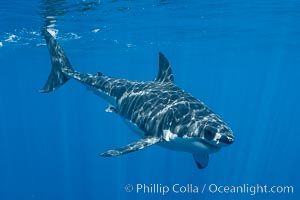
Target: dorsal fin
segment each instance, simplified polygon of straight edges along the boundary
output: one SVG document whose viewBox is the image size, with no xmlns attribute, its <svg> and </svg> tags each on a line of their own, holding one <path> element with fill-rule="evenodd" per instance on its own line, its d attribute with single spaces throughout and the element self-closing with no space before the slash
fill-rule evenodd
<svg viewBox="0 0 300 200">
<path fill-rule="evenodd" d="M 174 83 L 174 79 L 171 67 L 166 57 L 160 52 L 159 53 L 159 69 L 158 74 L 155 80 L 155 81 L 163 83 L 170 82 Z"/>
</svg>

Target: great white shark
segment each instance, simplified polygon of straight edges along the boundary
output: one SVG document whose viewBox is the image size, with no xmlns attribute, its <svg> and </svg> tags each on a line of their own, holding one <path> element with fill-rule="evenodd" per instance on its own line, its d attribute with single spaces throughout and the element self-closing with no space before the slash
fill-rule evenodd
<svg viewBox="0 0 300 200">
<path fill-rule="evenodd" d="M 100 156 L 117 156 L 140 150 L 158 143 L 162 147 L 177 151 L 188 152 L 192 154 L 197 165 L 200 169 L 207 167 L 209 159 L 209 154 L 219 151 L 223 147 L 232 144 L 234 140 L 233 132 L 220 117 L 207 107 L 204 103 L 175 85 L 171 67 L 165 56 L 159 52 L 159 68 L 157 77 L 152 81 L 134 81 L 109 77 L 99 72 L 94 74 L 79 72 L 73 69 L 66 55 L 55 39 L 46 28 L 42 32 L 45 38 L 50 55 L 52 66 L 51 72 L 45 85 L 39 92 L 45 93 L 53 91 L 70 79 L 74 79 L 85 85 L 95 93 L 106 100 L 109 104 L 106 112 L 114 112 L 121 116 L 124 120 L 141 138 L 141 139 L 128 145 L 101 153 Z"/>
</svg>

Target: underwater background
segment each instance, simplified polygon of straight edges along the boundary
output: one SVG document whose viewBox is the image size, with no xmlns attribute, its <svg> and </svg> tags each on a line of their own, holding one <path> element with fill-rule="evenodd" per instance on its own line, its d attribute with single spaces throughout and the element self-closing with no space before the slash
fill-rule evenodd
<svg viewBox="0 0 300 200">
<path fill-rule="evenodd" d="M 0 1 L 0 192 L 0 200 L 57 199 L 67 200 L 134 199 L 299 199 L 300 139 L 300 4 L 299 0 L 248 1 L 234 0 L 164 0 L 124 1 L 36 0 L 24 1 Z M 107 158 L 97 155 L 101 152 L 130 143 L 139 139 L 122 121 L 118 115 L 104 112 L 108 103 L 72 80 L 53 93 L 43 94 L 38 92 L 47 80 L 51 66 L 48 52 L 39 30 L 45 26 L 50 27 L 76 70 L 93 73 L 101 71 L 104 75 L 135 80 L 153 80 L 158 70 L 158 51 L 163 52 L 171 63 L 176 84 L 201 100 L 220 116 L 233 130 L 236 139 L 233 144 L 210 156 L 210 161 L 207 168 L 199 171 L 191 154 L 172 151 L 156 146 L 119 157 Z M 224 186 L 232 187 L 240 186 L 249 190 L 242 192 L 224 192 Z M 276 192 L 255 191 L 256 186 L 277 187 Z M 171 191 L 175 184 L 183 187 L 182 192 Z M 161 189 L 166 186 L 171 190 L 163 195 Z M 140 184 L 149 188 L 137 191 Z M 293 190 L 283 191 L 285 186 L 291 186 Z M 217 185 L 220 191 L 214 190 Z"/>
</svg>

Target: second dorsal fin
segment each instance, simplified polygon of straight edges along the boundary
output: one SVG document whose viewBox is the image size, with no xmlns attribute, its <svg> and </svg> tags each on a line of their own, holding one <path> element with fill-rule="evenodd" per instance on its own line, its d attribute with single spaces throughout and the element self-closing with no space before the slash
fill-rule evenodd
<svg viewBox="0 0 300 200">
<path fill-rule="evenodd" d="M 159 53 L 159 69 L 158 74 L 155 80 L 157 82 L 165 83 L 168 82 L 174 82 L 174 79 L 171 67 L 166 57 L 160 52 Z"/>
</svg>

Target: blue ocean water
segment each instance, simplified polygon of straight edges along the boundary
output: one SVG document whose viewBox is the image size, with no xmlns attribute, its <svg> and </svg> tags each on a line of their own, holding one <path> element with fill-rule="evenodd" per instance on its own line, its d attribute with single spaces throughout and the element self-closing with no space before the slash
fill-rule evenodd
<svg viewBox="0 0 300 200">
<path fill-rule="evenodd" d="M 92 200 L 109 199 L 299 199 L 299 178 L 300 106 L 299 82 L 300 76 L 300 1 L 294 0 L 254 1 L 222 0 L 206 1 L 189 0 L 185 1 L 173 0 L 126 1 L 34 0 L 28 1 L 14 0 L 0 3 L 0 92 L 0 200 L 55 199 L 71 200 L 84 199 Z M 127 127 L 117 115 L 104 112 L 107 103 L 72 80 L 53 93 L 43 94 L 38 92 L 47 79 L 50 68 L 50 59 L 40 29 L 44 26 L 49 26 L 57 32 L 57 39 L 66 52 L 74 68 L 80 71 L 95 73 L 99 71 L 107 75 L 135 80 L 153 80 L 158 71 L 158 51 L 163 52 L 171 63 L 176 84 L 203 101 L 229 124 L 235 135 L 235 143 L 210 156 L 210 163 L 204 171 L 197 168 L 190 154 L 170 151 L 157 146 L 115 158 L 102 158 L 98 153 L 136 141 L 138 137 Z M 225 191 L 224 186 L 231 188 L 240 186 L 246 189 L 241 192 Z M 268 191 L 264 193 L 258 186 L 266 186 Z M 276 193 L 268 192 L 272 186 L 276 186 Z M 178 193 L 176 184 L 183 187 Z M 291 186 L 290 191 L 284 190 L 285 186 Z M 169 192 L 163 194 L 162 190 L 167 188 Z M 138 191 L 139 185 L 145 188 Z"/>
</svg>

